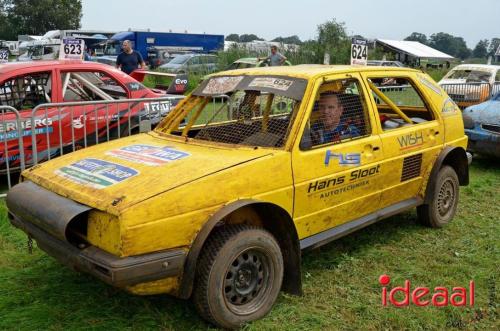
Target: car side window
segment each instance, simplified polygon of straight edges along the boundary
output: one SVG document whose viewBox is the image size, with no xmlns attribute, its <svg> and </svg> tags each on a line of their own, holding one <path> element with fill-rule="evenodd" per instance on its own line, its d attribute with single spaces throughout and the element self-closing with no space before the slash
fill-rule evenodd
<svg viewBox="0 0 500 331">
<path fill-rule="evenodd" d="M 123 87 L 114 79 L 105 73 L 101 72 L 65 72 L 61 74 L 62 82 L 62 93 L 64 102 L 85 101 L 111 100 L 127 98 L 127 93 Z"/>
<path fill-rule="evenodd" d="M 194 56 L 196 57 L 192 57 L 188 62 L 188 65 L 196 65 L 200 64 L 200 58 L 198 56 Z"/>
<path fill-rule="evenodd" d="M 381 126 L 384 131 L 421 123 L 429 121 L 434 119 L 433 114 L 425 100 L 410 79 L 398 77 L 369 78 L 369 84 L 371 85 L 372 93 L 377 109 Z"/>
<path fill-rule="evenodd" d="M 500 71 L 499 69 L 496 73 L 495 80 L 495 82 L 500 83 Z"/>
<path fill-rule="evenodd" d="M 309 119 L 304 130 L 300 145 L 301 150 L 310 149 L 320 145 L 335 144 L 354 139 L 358 139 L 370 135 L 371 131 L 367 105 L 363 95 L 360 83 L 357 79 L 344 79 L 323 83 L 318 92 L 315 98 L 314 105 Z"/>
<path fill-rule="evenodd" d="M 12 77 L 6 80 L 0 85 L 0 104 L 3 105 L 11 106 L 19 110 L 26 109 L 32 109 L 38 105 L 51 102 L 51 72 L 38 72 Z"/>
</svg>

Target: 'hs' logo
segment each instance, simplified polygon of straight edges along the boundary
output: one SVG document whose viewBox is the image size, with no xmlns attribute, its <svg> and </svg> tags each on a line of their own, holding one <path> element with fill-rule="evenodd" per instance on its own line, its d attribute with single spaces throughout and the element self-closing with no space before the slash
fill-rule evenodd
<svg viewBox="0 0 500 331">
<path fill-rule="evenodd" d="M 333 153 L 329 150 L 327 150 L 325 156 L 325 161 L 324 159 L 325 166 L 328 166 L 331 158 L 335 158 L 339 160 L 339 165 L 342 166 L 359 166 L 361 163 L 361 155 L 358 153 L 344 153 L 346 154 L 338 153 Z"/>
</svg>

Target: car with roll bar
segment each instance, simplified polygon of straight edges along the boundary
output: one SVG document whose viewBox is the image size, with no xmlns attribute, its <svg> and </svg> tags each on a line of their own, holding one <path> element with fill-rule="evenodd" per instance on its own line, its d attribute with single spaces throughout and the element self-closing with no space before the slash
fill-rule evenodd
<svg viewBox="0 0 500 331">
<path fill-rule="evenodd" d="M 419 222 L 433 228 L 445 227 L 453 218 L 458 206 L 459 186 L 468 185 L 470 156 L 466 152 L 467 142 L 460 109 L 426 73 L 408 68 L 308 65 L 227 70 L 209 76 L 152 131 L 102 144 L 57 158 L 22 174 L 22 182 L 11 189 L 6 197 L 10 222 L 36 241 L 40 248 L 67 266 L 89 274 L 107 283 L 138 295 L 167 294 L 192 301 L 202 317 L 216 326 L 231 329 L 264 317 L 271 309 L 281 291 L 296 295 L 302 294 L 301 252 L 318 247 L 390 216 L 415 208 Z M 381 90 L 381 82 L 392 80 L 395 89 Z"/>
<path fill-rule="evenodd" d="M 93 62 L 60 60 L 56 61 L 14 62 L 0 65 L 0 106 L 12 108 L 2 110 L 2 123 L 0 127 L 0 173 L 10 172 L 19 170 L 23 162 L 28 166 L 63 153 L 122 136 L 139 132 L 141 122 L 147 121 L 154 127 L 182 98 L 187 85 L 187 77 L 137 70 L 130 76 L 110 66 Z M 149 89 L 141 83 L 146 75 L 164 75 L 172 79 L 171 85 L 163 90 L 155 88 Z M 168 100 L 154 102 L 150 101 L 138 101 L 130 103 L 126 100 L 164 98 Z M 36 153 L 33 149 L 36 141 Z"/>
<path fill-rule="evenodd" d="M 241 58 L 235 61 L 229 65 L 226 69 L 227 70 L 242 69 L 246 68 L 259 67 L 265 67 L 269 66 L 270 62 L 270 60 L 261 60 L 255 57 L 248 57 L 246 58 Z M 283 64 L 283 65 L 288 66 L 292 65 L 290 61 L 286 60 Z"/>
<path fill-rule="evenodd" d="M 500 90 L 500 65 L 478 64 L 460 64 L 449 71 L 438 83 L 459 106 L 462 109 L 486 101 Z"/>
</svg>

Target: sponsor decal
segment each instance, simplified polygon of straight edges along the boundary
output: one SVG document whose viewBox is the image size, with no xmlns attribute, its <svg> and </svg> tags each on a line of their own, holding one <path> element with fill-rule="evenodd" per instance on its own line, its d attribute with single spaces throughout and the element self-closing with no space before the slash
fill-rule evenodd
<svg viewBox="0 0 500 331">
<path fill-rule="evenodd" d="M 323 192 L 320 193 L 320 199 L 332 197 L 335 195 L 338 195 L 345 192 L 353 190 L 360 187 L 365 186 L 369 184 L 369 180 L 365 180 L 363 181 L 346 185 L 327 191 Z"/>
<path fill-rule="evenodd" d="M 173 161 L 182 159 L 191 155 L 188 153 L 177 150 L 171 147 L 163 147 L 147 145 L 139 145 L 134 145 L 126 146 L 116 150 L 108 151 L 106 154 L 122 159 L 133 162 L 153 166 L 160 166 Z"/>
<path fill-rule="evenodd" d="M 293 81 L 289 80 L 269 77 L 260 77 L 253 79 L 251 83 L 248 85 L 249 87 L 270 88 L 283 91 L 287 91 L 292 85 Z"/>
<path fill-rule="evenodd" d="M 145 87 L 141 84 L 137 82 L 130 82 L 132 83 L 127 83 L 126 86 L 127 86 L 129 90 L 133 91 L 137 91 L 145 89 Z"/>
<path fill-rule="evenodd" d="M 102 116 L 102 115 L 95 117 L 97 116 L 91 115 L 80 115 L 79 117 L 73 118 L 72 123 L 73 128 L 78 129 L 82 129 L 85 125 L 89 126 L 89 122 L 104 121 L 110 121 L 108 122 L 116 121 L 120 118 L 121 119 L 125 118 L 126 114 L 120 117 L 118 113 L 117 115 L 116 113 L 114 114 L 110 114 L 107 116 Z M 96 123 L 92 123 L 92 128 L 94 128 Z"/>
<path fill-rule="evenodd" d="M 327 150 L 325 154 L 325 158 L 324 162 L 325 166 L 329 166 L 330 160 L 332 158 L 338 159 L 338 162 L 340 166 L 357 166 L 361 165 L 361 157 L 360 153 L 333 153 L 329 150 Z"/>
<path fill-rule="evenodd" d="M 224 94 L 229 92 L 233 90 L 242 80 L 245 76 L 226 76 L 224 77 L 215 77 L 210 79 L 204 89 L 202 93 L 205 94 Z"/>
<path fill-rule="evenodd" d="M 411 284 L 410 280 L 405 280 L 404 286 L 397 286 L 389 290 L 387 287 L 391 280 L 389 276 L 384 274 L 379 277 L 379 282 L 382 286 L 382 305 L 385 306 L 391 305 L 395 307 L 406 307 L 412 304 L 421 307 L 431 305 L 431 306 L 440 307 L 451 305 L 456 307 L 461 306 L 474 306 L 475 288 L 475 284 L 473 280 L 469 280 L 469 287 L 454 287 L 451 289 L 441 286 L 437 286 L 431 292 L 431 289 L 427 287 L 417 287 L 411 290 Z M 396 296 L 400 298 L 403 298 L 397 301 Z"/>
<path fill-rule="evenodd" d="M 431 82 L 424 76 L 420 74 L 418 76 L 421 83 L 433 91 L 437 94 L 441 96 L 442 94 L 441 89 L 436 85 Z"/>
<path fill-rule="evenodd" d="M 79 184 L 97 189 L 102 189 L 121 182 L 129 178 L 136 176 L 139 172 L 134 169 L 110 162 L 102 160 L 90 158 L 86 158 L 56 170 L 56 174 Z"/>
<path fill-rule="evenodd" d="M 0 140 L 8 140 L 12 139 L 19 138 L 20 131 L 22 130 L 21 134 L 23 137 L 32 135 L 32 120 L 20 120 L 21 130 L 18 129 L 17 121 L 7 121 L 0 124 Z M 53 129 L 52 125 L 53 123 L 51 118 L 39 118 L 34 120 L 35 130 L 35 135 L 46 133 L 52 133 Z"/>
<path fill-rule="evenodd" d="M 147 114 L 151 116 L 152 117 L 163 116 L 167 114 L 171 109 L 171 102 L 169 101 L 162 101 L 160 102 L 145 102 L 144 105 Z"/>
<path fill-rule="evenodd" d="M 175 84 L 179 85 L 182 84 L 184 85 L 188 83 L 188 80 L 186 79 L 182 79 L 179 78 L 175 79 Z"/>
<path fill-rule="evenodd" d="M 84 127 L 84 123 L 83 122 L 84 117 L 83 115 L 77 118 L 72 120 L 72 126 L 76 129 L 80 129 Z"/>
<path fill-rule="evenodd" d="M 451 98 L 447 98 L 444 103 L 442 109 L 442 113 L 454 113 L 458 110 L 458 106 L 456 104 Z"/>
<path fill-rule="evenodd" d="M 399 137 L 397 137 L 398 142 L 400 146 L 400 150 L 404 150 L 416 147 L 423 145 L 424 142 L 423 133 L 421 132 L 417 133 L 412 133 Z"/>
<path fill-rule="evenodd" d="M 369 178 L 378 175 L 380 172 L 380 165 L 381 164 L 364 169 L 353 170 L 349 175 L 344 175 L 328 179 L 316 181 L 309 184 L 307 191 L 309 195 L 321 193 L 321 198 L 330 196 L 331 195 L 335 195 L 361 187 L 369 184 Z M 326 194 L 327 192 L 331 192 L 330 194 Z"/>
</svg>

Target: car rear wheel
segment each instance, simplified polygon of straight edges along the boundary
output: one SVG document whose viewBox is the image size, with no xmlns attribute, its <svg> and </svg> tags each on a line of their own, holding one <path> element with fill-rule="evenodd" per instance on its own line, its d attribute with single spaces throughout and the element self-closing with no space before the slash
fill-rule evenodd
<svg viewBox="0 0 500 331">
<path fill-rule="evenodd" d="M 417 208 L 418 220 L 424 225 L 435 228 L 439 228 L 442 227 L 451 221 L 456 212 L 459 196 L 459 182 L 458 177 L 454 169 L 449 166 L 445 166 L 440 169 L 433 187 L 429 194 L 431 194 L 430 203 L 422 205 Z"/>
<path fill-rule="evenodd" d="M 262 318 L 269 312 L 278 296 L 281 287 L 284 267 L 281 250 L 276 240 L 270 233 L 263 229 L 245 225 L 229 225 L 216 230 L 206 243 L 200 256 L 197 268 L 193 300 L 201 316 L 211 323 L 220 327 L 230 329 L 240 327 L 242 324 Z"/>
</svg>

